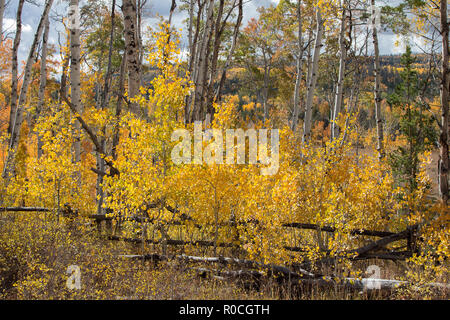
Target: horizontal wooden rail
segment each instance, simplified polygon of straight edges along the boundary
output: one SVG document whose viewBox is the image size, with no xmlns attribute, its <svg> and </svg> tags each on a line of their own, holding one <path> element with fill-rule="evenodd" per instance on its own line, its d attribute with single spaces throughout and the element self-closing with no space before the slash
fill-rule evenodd
<svg viewBox="0 0 450 320">
<path fill-rule="evenodd" d="M 337 228 L 329 226 L 321 226 L 317 224 L 301 223 L 293 222 L 295 223 L 286 223 L 281 226 L 284 227 L 311 230 L 318 230 L 331 233 L 338 231 Z M 354 229 L 349 231 L 350 234 L 355 235 L 371 236 L 383 238 L 397 234 L 392 232 L 358 229 Z M 52 211 L 51 209 L 38 207 L 0 207 L 0 211 L 9 212 L 48 212 Z M 152 223 L 156 220 L 142 216 L 134 216 L 132 217 L 128 217 L 125 219 L 131 221 Z M 115 219 L 111 216 L 102 215 L 96 214 L 88 215 L 88 218 L 99 221 L 109 221 Z M 236 222 L 231 221 L 218 224 L 223 227 L 237 225 L 235 224 L 243 225 L 251 223 L 258 223 L 258 221 L 240 221 Z M 191 217 L 181 214 L 181 221 L 170 221 L 165 223 L 172 225 L 181 225 L 185 223 L 185 221 L 195 221 Z M 176 213 L 181 213 L 178 209 L 173 208 L 167 205 L 166 208 L 169 212 Z M 199 228 L 203 228 L 203 225 L 196 223 L 195 226 Z M 154 204 L 150 205 L 150 209 L 155 208 Z M 212 223 L 208 226 L 215 226 Z"/>
<path fill-rule="evenodd" d="M 0 207 L 0 213 L 1 211 L 6 212 L 48 212 L 52 211 L 51 209 L 39 207 Z"/>
<path fill-rule="evenodd" d="M 296 223 L 288 223 L 281 226 L 286 227 L 301 229 L 312 230 L 318 230 L 326 232 L 333 233 L 337 231 L 337 229 L 333 227 L 327 226 L 321 226 L 316 224 Z M 355 235 L 360 235 L 380 237 L 385 237 L 390 236 L 396 234 L 392 232 L 378 231 L 377 231 L 361 229 L 354 229 L 349 231 L 350 234 Z"/>
</svg>

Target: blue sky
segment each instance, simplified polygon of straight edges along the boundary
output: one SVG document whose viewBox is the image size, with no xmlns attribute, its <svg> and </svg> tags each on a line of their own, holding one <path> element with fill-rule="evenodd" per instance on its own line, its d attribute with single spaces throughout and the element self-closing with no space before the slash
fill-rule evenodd
<svg viewBox="0 0 450 320">
<path fill-rule="evenodd" d="M 40 7 L 29 3 L 25 3 L 22 17 L 23 22 L 22 33 L 22 40 L 19 52 L 19 60 L 25 60 L 28 54 L 28 51 L 34 35 L 35 29 L 38 23 L 43 7 L 44 0 L 34 0 Z M 171 4 L 171 0 L 148 0 L 150 15 L 145 22 L 148 26 L 158 20 L 154 17 L 158 14 L 167 17 Z M 18 0 L 6 0 L 9 4 L 5 12 L 4 23 L 3 29 L 10 37 L 14 37 L 15 25 L 15 17 Z M 398 38 L 395 34 L 383 32 L 380 36 L 380 50 L 382 54 L 395 54 L 403 51 L 403 47 L 396 47 L 394 44 Z M 244 26 L 249 19 L 257 16 L 257 8 L 263 6 L 267 6 L 278 3 L 278 0 L 251 0 L 245 2 L 244 11 Z M 53 17 L 65 15 L 68 7 L 68 0 L 55 0 L 51 15 Z M 63 26 L 52 21 L 52 24 L 49 41 L 52 44 L 58 44 L 58 32 L 63 32 Z M 174 16 L 174 24 L 180 28 L 184 27 L 183 21 L 186 17 L 184 13 L 177 12 Z M 413 43 L 421 40 L 413 39 Z"/>
</svg>

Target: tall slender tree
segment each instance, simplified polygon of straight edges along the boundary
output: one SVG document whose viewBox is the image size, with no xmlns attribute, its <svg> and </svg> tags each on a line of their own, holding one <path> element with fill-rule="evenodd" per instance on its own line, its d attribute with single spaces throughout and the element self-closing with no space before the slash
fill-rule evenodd
<svg viewBox="0 0 450 320">
<path fill-rule="evenodd" d="M 298 48 L 296 70 L 296 77 L 294 93 L 294 106 L 291 125 L 291 130 L 295 131 L 297 127 L 300 110 L 300 88 L 303 75 L 303 57 L 304 53 L 303 42 L 303 28 L 302 5 L 302 1 L 298 0 L 297 5 L 297 11 L 298 33 L 297 35 L 298 39 Z"/>
<path fill-rule="evenodd" d="M 336 122 L 338 119 L 341 112 L 343 102 L 344 94 L 344 80 L 346 71 L 347 49 L 347 44 L 345 39 L 347 31 L 347 3 L 345 0 L 341 0 L 341 15 L 339 39 L 339 50 L 340 54 L 339 63 L 339 69 L 338 80 L 336 86 L 335 101 L 333 113 L 332 134 L 332 139 L 337 139 L 339 136 L 339 128 Z"/>
<path fill-rule="evenodd" d="M 125 48 L 126 52 L 128 73 L 128 99 L 133 98 L 139 95 L 140 91 L 141 79 L 140 47 L 137 28 L 137 11 L 136 0 L 123 0 L 122 5 L 122 11 L 124 19 L 125 37 Z M 134 102 L 129 103 L 130 111 L 139 116 L 143 116 L 143 115 L 138 104 Z"/>
<path fill-rule="evenodd" d="M 377 148 L 380 158 L 384 158 L 384 151 L 383 142 L 384 138 L 382 117 L 381 110 L 381 104 L 382 100 L 381 95 L 381 69 L 380 60 L 379 43 L 377 25 L 377 17 L 376 0 L 371 0 L 371 10 L 372 14 L 371 18 L 372 30 L 373 45 L 374 51 L 374 63 L 375 83 L 374 88 L 375 110 L 376 123 L 377 133 Z"/>
<path fill-rule="evenodd" d="M 5 8 L 5 0 L 0 0 L 0 42 L 3 41 L 3 19 Z"/>
<path fill-rule="evenodd" d="M 40 79 L 38 97 L 37 114 L 36 119 L 38 119 L 43 112 L 43 110 L 45 103 L 45 90 L 47 82 L 47 66 L 48 44 L 48 40 L 50 24 L 48 16 L 45 23 L 44 32 L 42 40 L 41 58 L 40 73 Z M 38 158 L 41 158 L 43 151 L 42 149 L 43 145 L 42 140 L 40 135 L 38 133 L 37 140 L 37 150 Z"/>
<path fill-rule="evenodd" d="M 308 84 L 305 111 L 304 129 L 303 136 L 303 142 L 308 142 L 311 134 L 312 120 L 312 109 L 313 99 L 317 83 L 320 53 L 322 46 L 322 42 L 324 27 L 324 21 L 323 21 L 320 7 L 317 7 L 316 12 L 316 36 L 312 61 L 311 60 L 310 76 Z"/>
<path fill-rule="evenodd" d="M 447 4 L 447 0 L 440 0 L 440 24 L 442 39 L 442 56 L 441 77 L 442 75 L 441 84 L 441 130 L 439 142 L 440 144 L 439 180 L 439 189 L 441 200 L 446 207 L 448 203 L 449 191 L 448 182 L 449 158 L 448 133 L 449 131 L 449 92 L 450 88 L 449 61 L 449 28 Z"/>
<path fill-rule="evenodd" d="M 12 129 L 16 111 L 17 107 L 18 93 L 18 52 L 21 39 L 22 21 L 22 13 L 24 2 L 24 0 L 19 0 L 16 16 L 16 30 L 13 45 L 12 55 L 11 74 L 11 84 L 10 113 L 9 122 L 8 133 L 11 134 Z"/>
<path fill-rule="evenodd" d="M 49 12 L 53 4 L 53 0 L 47 0 L 30 49 L 28 58 L 25 66 L 23 80 L 18 102 L 17 109 L 15 113 L 11 134 L 9 141 L 9 146 L 8 153 L 3 172 L 3 176 L 7 185 L 15 170 L 15 158 L 19 141 L 23 120 L 24 107 L 31 79 L 31 75 L 32 67 L 37 59 L 35 54 L 37 46 L 41 38 L 45 22 L 47 20 Z"/>
<path fill-rule="evenodd" d="M 71 98 L 71 102 L 74 106 L 79 114 L 83 113 L 83 108 L 81 98 L 81 79 L 80 75 L 81 69 L 81 48 L 79 18 L 79 0 L 70 0 L 69 17 L 72 21 L 70 23 L 70 78 Z M 81 149 L 80 132 L 81 128 L 79 123 L 77 121 L 74 126 L 76 138 L 74 144 L 74 161 L 78 164 L 81 160 Z"/>
</svg>

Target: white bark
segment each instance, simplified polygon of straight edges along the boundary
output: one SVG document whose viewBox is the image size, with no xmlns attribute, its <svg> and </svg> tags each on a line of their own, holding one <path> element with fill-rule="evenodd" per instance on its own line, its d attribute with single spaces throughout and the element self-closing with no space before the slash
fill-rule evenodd
<svg viewBox="0 0 450 320">
<path fill-rule="evenodd" d="M 208 65 L 207 52 L 209 50 L 209 46 L 212 33 L 212 29 L 214 13 L 214 0 L 209 0 L 208 6 L 207 13 L 206 25 L 203 33 L 201 46 L 199 52 L 198 61 L 198 65 L 194 66 L 194 68 L 198 68 L 197 71 L 197 76 L 195 80 L 196 88 L 195 86 L 194 101 L 194 108 L 191 121 L 192 122 L 196 120 L 203 120 L 204 113 L 203 106 L 203 101 L 204 93 L 206 82 L 206 70 Z"/>
<path fill-rule="evenodd" d="M 134 98 L 140 94 L 141 72 L 141 67 L 140 60 L 137 25 L 137 19 L 136 0 L 123 0 L 122 9 L 124 20 L 125 49 L 126 51 L 128 74 L 128 98 Z M 138 116 L 142 116 L 142 113 L 138 104 L 136 103 L 130 103 L 130 111 Z"/>
<path fill-rule="evenodd" d="M 231 47 L 226 60 L 225 64 L 223 68 L 221 77 L 219 85 L 216 94 L 216 101 L 219 101 L 221 99 L 222 91 L 226 78 L 226 74 L 229 67 L 230 67 L 233 55 L 234 54 L 237 43 L 239 32 L 243 17 L 243 0 L 239 0 L 238 11 L 238 15 L 235 26 L 233 34 L 233 38 Z"/>
<path fill-rule="evenodd" d="M 18 91 L 18 51 L 21 39 L 22 21 L 21 19 L 24 2 L 24 0 L 20 0 L 18 6 L 16 17 L 16 29 L 12 52 L 12 66 L 11 70 L 12 78 L 11 83 L 10 114 L 8 132 L 10 135 L 14 124 L 15 115 L 17 107 Z"/>
<path fill-rule="evenodd" d="M 3 173 L 6 183 L 8 182 L 14 172 L 15 158 L 19 141 L 21 128 L 22 128 L 24 107 L 25 102 L 29 85 L 31 81 L 31 75 L 32 67 L 36 60 L 35 52 L 43 31 L 45 22 L 47 20 L 50 9 L 53 3 L 53 0 L 48 0 L 43 11 L 39 24 L 32 43 L 27 61 L 24 71 L 23 81 L 19 97 L 17 108 L 15 115 L 9 143 L 9 148 L 6 162 L 4 168 Z"/>
<path fill-rule="evenodd" d="M 301 5 L 302 7 L 302 1 L 298 0 L 297 8 L 298 30 L 298 49 L 296 77 L 294 96 L 294 106 L 292 120 L 291 128 L 294 132 L 296 130 L 298 123 L 298 119 L 300 111 L 300 88 L 303 75 L 303 56 L 304 52 L 303 47 L 303 40 L 302 31 L 303 23 Z"/>
<path fill-rule="evenodd" d="M 41 113 L 42 113 L 45 102 L 45 89 L 47 81 L 47 65 L 46 63 L 48 51 L 48 43 L 49 27 L 50 25 L 48 17 L 47 18 L 45 25 L 42 43 L 41 63 L 40 70 L 40 83 L 38 95 L 37 115 L 36 119 L 38 120 Z M 37 148 L 38 158 L 41 158 L 42 154 L 42 142 L 41 137 L 38 133 L 37 140 Z"/>
<path fill-rule="evenodd" d="M 71 98 L 71 102 L 79 114 L 81 114 L 83 110 L 81 99 L 81 88 L 80 67 L 81 53 L 80 30 L 78 26 L 74 23 L 70 32 L 70 78 Z M 81 161 L 81 146 L 80 135 L 81 127 L 78 121 L 74 124 L 75 132 L 75 140 L 74 144 L 75 162 L 78 163 Z M 70 6 L 74 6 L 74 7 L 79 5 L 79 0 L 70 0 Z"/>
<path fill-rule="evenodd" d="M 341 112 L 344 92 L 343 93 L 344 85 L 344 80 L 346 68 L 347 50 L 345 41 L 346 27 L 347 29 L 346 20 L 346 7 L 342 7 L 342 12 L 340 32 L 339 40 L 340 52 L 340 62 L 338 80 L 336 86 L 335 101 L 333 113 L 333 120 L 331 132 L 332 134 L 332 140 L 338 139 L 340 131 L 338 126 L 336 122 L 339 118 Z"/>
<path fill-rule="evenodd" d="M 3 31 L 3 18 L 5 6 L 5 0 L 0 0 L 0 42 L 4 41 L 3 40 L 3 35 L 2 37 Z"/>
<path fill-rule="evenodd" d="M 377 149 L 379 153 L 380 158 L 384 157 L 383 142 L 383 127 L 381 115 L 381 100 L 382 102 L 381 93 L 381 70 L 379 54 L 379 49 L 378 32 L 376 22 L 376 6 L 375 8 L 376 0 L 371 0 L 372 12 L 372 31 L 374 51 L 374 62 L 375 84 L 374 92 L 375 104 L 375 112 L 377 131 Z"/>
<path fill-rule="evenodd" d="M 307 92 L 307 96 L 305 110 L 304 130 L 303 137 L 303 142 L 309 141 L 310 136 L 311 132 L 312 120 L 312 109 L 313 99 L 316 87 L 317 82 L 320 53 L 322 47 L 322 43 L 323 31 L 324 27 L 320 8 L 317 8 L 316 14 L 317 26 L 315 43 L 313 56 L 311 70 L 311 74 L 308 85 Z"/>
</svg>

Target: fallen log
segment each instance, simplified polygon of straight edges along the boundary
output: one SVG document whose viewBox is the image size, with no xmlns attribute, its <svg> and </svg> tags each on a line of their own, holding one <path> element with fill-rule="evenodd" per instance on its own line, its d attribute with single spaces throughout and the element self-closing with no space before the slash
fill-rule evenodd
<svg viewBox="0 0 450 320">
<path fill-rule="evenodd" d="M 101 214 L 94 214 L 87 216 L 91 219 L 94 219 L 98 221 L 109 221 L 114 219 L 112 217 Z"/>
<path fill-rule="evenodd" d="M 300 229 L 311 230 L 318 230 L 326 232 L 333 233 L 337 231 L 337 229 L 333 227 L 327 226 L 321 226 L 316 224 L 296 223 L 287 223 L 282 225 L 283 227 L 287 227 Z M 377 231 L 361 229 L 354 229 L 349 232 L 352 235 L 360 235 L 380 237 L 385 237 L 390 236 L 396 234 L 392 232 L 378 231 Z"/>
<path fill-rule="evenodd" d="M 276 265 L 272 264 L 262 264 L 258 262 L 250 260 L 245 260 L 233 258 L 223 257 L 204 257 L 181 255 L 172 257 L 172 259 L 176 259 L 180 261 L 185 261 L 207 263 L 216 263 L 220 264 L 225 265 L 231 264 L 243 267 L 250 268 L 264 269 L 268 270 L 272 274 L 276 274 L 283 275 L 283 277 L 291 279 L 308 278 L 317 278 L 317 276 L 307 271 L 302 269 L 298 269 L 298 273 L 294 272 L 283 266 Z M 155 260 L 155 254 L 150 254 L 148 255 L 121 255 L 120 257 L 131 259 L 146 260 Z M 159 260 L 165 259 L 169 260 L 169 257 L 162 258 L 158 255 Z"/>
<path fill-rule="evenodd" d="M 294 279 L 307 277 L 310 278 L 316 278 L 316 275 L 305 270 L 300 268 L 298 269 L 298 273 L 294 272 L 283 266 L 276 265 L 272 264 L 263 264 L 256 261 L 224 257 L 203 257 L 182 255 L 177 257 L 181 259 L 198 262 L 216 263 L 225 264 L 233 264 L 249 268 L 265 269 L 270 271 L 273 273 L 283 274 L 286 278 L 287 277 Z"/>
<path fill-rule="evenodd" d="M 214 246 L 227 248 L 236 247 L 236 245 L 229 243 L 219 243 L 215 244 L 214 241 L 202 240 L 191 241 L 175 240 L 171 239 L 163 240 L 157 240 L 145 239 L 144 242 L 150 244 L 162 244 L 166 243 L 167 245 L 178 246 L 183 246 L 187 245 L 200 246 L 212 247 Z M 114 241 L 122 241 L 134 243 L 142 243 L 143 239 L 127 238 L 115 236 L 109 236 L 108 239 Z"/>
<path fill-rule="evenodd" d="M 228 279 L 249 280 L 257 281 L 264 277 L 264 274 L 258 271 L 250 270 L 239 270 L 235 271 L 227 270 L 222 270 L 203 268 L 186 268 L 186 271 L 191 270 L 195 271 L 200 277 L 205 278 L 211 274 L 217 274 L 212 276 L 213 279 L 220 280 L 224 281 Z"/>
<path fill-rule="evenodd" d="M 0 207 L 0 211 L 9 212 L 48 212 L 52 211 L 51 209 L 39 207 Z"/>
</svg>

